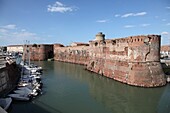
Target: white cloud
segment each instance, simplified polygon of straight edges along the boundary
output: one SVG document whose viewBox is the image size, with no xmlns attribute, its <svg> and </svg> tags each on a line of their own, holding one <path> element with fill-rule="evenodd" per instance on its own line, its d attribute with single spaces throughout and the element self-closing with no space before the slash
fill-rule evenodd
<svg viewBox="0 0 170 113">
<path fill-rule="evenodd" d="M 2 28 L 9 29 L 16 29 L 16 25 L 12 24 L 8 24 L 10 25 L 1 26 Z"/>
<path fill-rule="evenodd" d="M 104 19 L 106 20 L 98 20 L 95 22 L 101 23 L 105 23 L 109 21 L 110 20 Z"/>
<path fill-rule="evenodd" d="M 56 1 L 53 5 L 48 5 L 47 7 L 47 11 L 50 12 L 60 12 L 58 13 L 72 12 L 74 9 L 75 11 L 75 8 L 68 6 L 67 6 L 60 2 Z"/>
<path fill-rule="evenodd" d="M 44 38 L 41 38 L 35 33 L 27 31 L 24 29 L 19 29 L 9 30 L 12 28 L 16 28 L 8 25 L 4 25 L 6 26 L 0 26 L 0 45 L 4 45 L 23 44 L 25 40 L 28 40 L 33 43 L 36 42 L 34 43 L 39 42 L 44 42 Z"/>
<path fill-rule="evenodd" d="M 135 15 L 132 13 L 128 13 L 121 16 L 123 18 Z"/>
<path fill-rule="evenodd" d="M 145 27 L 150 26 L 150 24 L 143 24 L 140 26 Z"/>
<path fill-rule="evenodd" d="M 165 31 L 160 34 L 162 35 L 168 35 L 169 33 Z"/>
<path fill-rule="evenodd" d="M 170 23 L 165 24 L 168 26 L 170 26 Z"/>
<path fill-rule="evenodd" d="M 64 6 L 61 2 L 55 1 L 57 2 L 53 5 L 58 6 Z"/>
<path fill-rule="evenodd" d="M 25 29 L 21 29 L 22 33 L 23 32 L 27 31 Z"/>
<path fill-rule="evenodd" d="M 132 28 L 136 26 L 133 25 L 125 25 L 124 28 Z"/>
<path fill-rule="evenodd" d="M 166 7 L 166 9 L 170 9 L 170 7 Z"/>
<path fill-rule="evenodd" d="M 142 16 L 148 14 L 145 12 L 142 12 L 134 14 L 134 16 Z"/>
<path fill-rule="evenodd" d="M 147 12 L 140 12 L 138 13 L 128 13 L 121 16 L 123 18 L 129 17 L 132 16 L 143 16 L 147 14 Z"/>
<path fill-rule="evenodd" d="M 121 15 L 117 14 L 113 16 L 118 17 Z"/>
<path fill-rule="evenodd" d="M 5 29 L 0 29 L 0 33 L 4 33 L 9 32 Z"/>
<path fill-rule="evenodd" d="M 13 32 L 15 33 L 11 33 L 16 37 L 29 37 L 27 38 L 31 37 L 35 37 L 37 35 L 35 33 L 27 32 Z"/>
</svg>

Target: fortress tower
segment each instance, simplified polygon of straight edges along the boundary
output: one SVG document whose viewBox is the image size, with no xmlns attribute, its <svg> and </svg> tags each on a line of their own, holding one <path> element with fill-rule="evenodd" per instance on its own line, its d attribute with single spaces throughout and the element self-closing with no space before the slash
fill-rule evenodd
<svg viewBox="0 0 170 113">
<path fill-rule="evenodd" d="M 100 39 L 98 40 L 90 41 L 89 58 L 90 59 L 88 65 L 87 64 L 87 69 L 94 72 L 124 83 L 137 86 L 148 87 L 152 87 L 161 86 L 165 84 L 166 84 L 165 76 L 160 63 L 160 40 L 161 36 L 159 35 L 150 35 L 132 36 L 124 38 L 114 39 L 110 39 L 102 40 L 104 35 L 105 34 L 99 33 L 96 35 L 96 39 Z"/>
<path fill-rule="evenodd" d="M 105 40 L 105 36 L 102 32 L 98 32 L 100 33 L 96 34 L 95 41 L 104 41 Z"/>
</svg>

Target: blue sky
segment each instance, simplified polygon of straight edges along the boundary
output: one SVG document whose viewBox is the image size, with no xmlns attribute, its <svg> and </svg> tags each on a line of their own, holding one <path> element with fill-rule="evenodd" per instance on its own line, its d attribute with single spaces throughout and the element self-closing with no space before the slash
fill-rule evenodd
<svg viewBox="0 0 170 113">
<path fill-rule="evenodd" d="M 166 45 L 170 43 L 170 0 L 0 0 L 0 46 L 18 44 L 23 44 L 27 39 L 31 43 L 46 44 L 61 43 L 65 45 L 68 45 L 73 42 L 88 42 L 89 40 L 93 40 L 98 32 L 103 32 L 106 36 L 107 39 L 116 38 L 120 38 L 130 36 L 137 35 L 158 34 L 162 36 L 162 44 Z"/>
</svg>

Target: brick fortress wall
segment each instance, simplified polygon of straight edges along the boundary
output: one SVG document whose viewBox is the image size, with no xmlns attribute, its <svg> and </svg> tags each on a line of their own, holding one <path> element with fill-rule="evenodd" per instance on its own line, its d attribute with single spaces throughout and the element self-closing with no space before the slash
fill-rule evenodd
<svg viewBox="0 0 170 113">
<path fill-rule="evenodd" d="M 87 65 L 87 64 L 89 61 L 89 50 L 88 52 L 89 46 L 80 46 L 68 47 L 64 47 L 57 44 L 54 44 L 54 59 L 58 61 L 68 62 L 73 63 Z"/>
<path fill-rule="evenodd" d="M 40 61 L 47 60 L 49 58 L 53 58 L 53 45 L 44 44 L 36 45 L 38 44 L 34 44 L 32 45 L 25 45 L 24 47 L 24 51 L 25 55 L 24 53 L 23 57 L 28 60 L 29 58 L 29 50 L 30 52 L 30 60 L 36 61 Z"/>
<path fill-rule="evenodd" d="M 102 75 L 115 80 L 128 84 L 137 86 L 148 87 L 152 87 L 161 86 L 166 84 L 165 76 L 160 63 L 160 35 L 134 36 L 125 38 L 115 39 L 109 39 L 105 40 L 104 38 L 104 34 L 100 33 L 98 33 L 95 40 L 94 41 L 90 41 L 90 46 L 65 47 L 62 47 L 54 45 L 54 56 L 55 60 L 74 63 L 83 64 L 88 66 L 86 68 L 90 71 L 101 74 Z"/>
</svg>

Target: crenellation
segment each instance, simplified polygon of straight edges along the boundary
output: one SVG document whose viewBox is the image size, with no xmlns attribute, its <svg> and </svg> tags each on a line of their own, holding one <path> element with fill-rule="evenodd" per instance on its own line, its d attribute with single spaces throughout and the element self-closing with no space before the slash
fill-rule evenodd
<svg viewBox="0 0 170 113">
<path fill-rule="evenodd" d="M 93 72 L 98 73 L 109 78 L 128 84 L 137 86 L 146 87 L 152 87 L 161 86 L 165 84 L 166 83 L 164 74 L 161 67 L 159 58 L 160 52 L 159 54 L 160 46 L 160 35 L 148 35 L 144 36 L 144 35 L 125 37 L 127 38 L 111 39 L 105 39 L 105 35 L 100 32 L 96 35 L 95 40 L 93 40 L 89 41 L 89 46 L 83 46 L 63 47 L 55 46 L 54 44 L 54 58 L 55 60 L 67 62 L 81 64 L 86 65 L 86 69 Z M 153 71 L 156 70 L 158 71 Z"/>
</svg>

